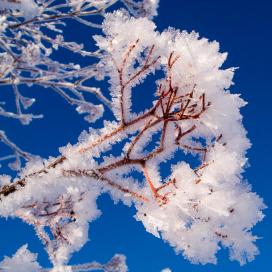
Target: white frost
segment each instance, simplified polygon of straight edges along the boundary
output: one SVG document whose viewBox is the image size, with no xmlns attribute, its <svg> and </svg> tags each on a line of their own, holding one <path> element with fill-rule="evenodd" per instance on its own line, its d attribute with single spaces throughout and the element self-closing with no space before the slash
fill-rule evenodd
<svg viewBox="0 0 272 272">
<path fill-rule="evenodd" d="M 41 268 L 37 262 L 36 260 L 37 258 L 37 254 L 32 253 L 27 249 L 27 245 L 25 245 L 18 249 L 18 250 L 14 255 L 13 257 L 9 258 L 10 257 L 5 257 L 3 261 L 0 264 L 0 270 L 2 270 L 8 272 L 13 272 L 17 271 L 24 272 L 36 272 L 40 270 Z"/>
<path fill-rule="evenodd" d="M 0 9 L 5 9 L 18 10 L 22 12 L 23 13 L 23 17 L 28 20 L 38 15 L 39 13 L 39 9 L 35 1 L 33 0 L 1 0 L 0 5 Z"/>
</svg>

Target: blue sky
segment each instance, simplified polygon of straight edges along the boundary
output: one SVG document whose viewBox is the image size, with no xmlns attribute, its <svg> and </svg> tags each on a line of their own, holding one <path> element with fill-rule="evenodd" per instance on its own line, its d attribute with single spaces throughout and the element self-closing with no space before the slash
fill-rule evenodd
<svg viewBox="0 0 272 272">
<path fill-rule="evenodd" d="M 253 146 L 248 153 L 250 167 L 246 170 L 245 177 L 252 185 L 253 190 L 263 197 L 267 206 L 272 208 L 272 190 L 270 170 L 272 145 L 270 141 L 272 129 L 271 117 L 272 113 L 271 105 L 272 97 L 271 87 L 272 37 L 271 26 L 272 1 L 266 0 L 253 1 L 237 0 L 222 1 L 210 0 L 192 0 L 188 1 L 178 0 L 161 0 L 158 17 L 154 19 L 160 31 L 170 26 L 184 30 L 196 30 L 200 35 L 220 42 L 222 51 L 230 52 L 225 67 L 239 67 L 234 78 L 235 84 L 232 88 L 232 92 L 241 94 L 248 104 L 242 111 L 245 126 Z M 103 216 L 90 226 L 90 242 L 78 253 L 73 256 L 72 262 L 83 262 L 91 260 L 107 261 L 116 253 L 122 253 L 126 255 L 129 268 L 131 272 L 159 272 L 162 268 L 169 267 L 175 272 L 212 272 L 216 271 L 255 272 L 269 269 L 271 265 L 272 241 L 272 218 L 271 209 L 265 210 L 266 218 L 254 228 L 254 233 L 263 239 L 257 241 L 261 254 L 252 262 L 242 267 L 236 262 L 229 261 L 227 250 L 222 249 L 218 255 L 218 264 L 202 266 L 191 264 L 180 255 L 176 255 L 172 248 L 162 241 L 145 232 L 143 226 L 132 218 L 136 211 L 119 204 L 114 206 L 108 196 L 103 196 L 98 201 L 99 208 L 103 211 Z M 32 109 L 36 112 L 43 112 L 46 117 L 43 121 L 34 121 L 29 127 L 22 127 L 14 120 L 1 119 L 1 129 L 6 129 L 9 135 L 23 148 L 45 157 L 58 154 L 58 147 L 69 143 L 75 143 L 80 132 L 88 127 L 83 118 L 75 113 L 73 108 L 67 106 L 63 100 L 48 90 L 33 88 L 24 92 L 30 97 L 34 92 L 38 101 Z M 13 254 L 17 248 L 26 243 L 33 252 L 38 252 L 41 264 L 48 266 L 47 257 L 39 241 L 31 227 L 16 220 L 6 220 L 0 219 L 0 226 L 1 235 L 0 244 L 0 257 Z M 81 29 L 72 25 L 70 35 L 86 41 L 90 36 L 82 35 Z M 11 99 L 6 89 L 1 96 Z"/>
</svg>

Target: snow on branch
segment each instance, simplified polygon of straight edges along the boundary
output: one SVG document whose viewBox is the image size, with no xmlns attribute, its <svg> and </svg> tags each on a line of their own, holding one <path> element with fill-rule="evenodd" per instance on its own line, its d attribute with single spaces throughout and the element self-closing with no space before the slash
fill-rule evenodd
<svg viewBox="0 0 272 272">
<path fill-rule="evenodd" d="M 241 120 L 240 108 L 246 104 L 238 95 L 230 93 L 234 69 L 221 69 L 227 54 L 219 52 L 218 42 L 211 42 L 195 33 L 182 32 L 172 29 L 159 33 L 152 22 L 145 18 L 132 18 L 120 11 L 106 15 L 103 25 L 104 35 L 95 37 L 99 49 L 100 59 L 98 65 L 105 77 L 109 79 L 111 99 L 110 104 L 116 120 L 106 121 L 101 129 L 93 129 L 82 134 L 77 144 L 73 146 L 69 145 L 61 149 L 59 157 L 30 162 L 11 183 L 3 176 L 0 192 L 0 215 L 17 217 L 34 226 L 49 255 L 54 267 L 65 267 L 72 253 L 79 250 L 88 240 L 88 225 L 102 214 L 96 205 L 96 200 L 100 194 L 108 193 L 115 202 L 120 201 L 129 206 L 134 205 L 137 211 L 135 219 L 142 222 L 147 231 L 169 243 L 177 253 L 181 253 L 193 263 L 216 263 L 216 254 L 221 247 L 229 248 L 231 260 L 236 260 L 243 264 L 254 259 L 258 252 L 255 242 L 257 238 L 250 230 L 264 217 L 262 211 L 265 207 L 261 198 L 251 191 L 242 176 L 247 161 L 246 150 L 251 147 Z M 157 78 L 155 90 L 145 90 L 154 94 L 153 103 L 142 112 L 138 113 L 133 110 L 132 92 L 148 78 Z M 162 171 L 165 162 L 172 166 L 167 177 Z M 136 179 L 134 172 L 142 173 L 143 179 Z"/>
</svg>

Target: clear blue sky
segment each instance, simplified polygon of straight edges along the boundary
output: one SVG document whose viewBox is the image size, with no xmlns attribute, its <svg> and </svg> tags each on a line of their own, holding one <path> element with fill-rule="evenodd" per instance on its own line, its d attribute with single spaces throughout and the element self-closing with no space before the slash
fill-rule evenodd
<svg viewBox="0 0 272 272">
<path fill-rule="evenodd" d="M 272 46 L 272 2 L 268 0 L 231 0 L 227 1 L 209 0 L 161 0 L 158 16 L 155 21 L 160 31 L 169 26 L 185 30 L 196 30 L 200 35 L 220 42 L 222 50 L 230 53 L 225 67 L 233 66 L 239 67 L 234 78 L 236 84 L 232 88 L 232 92 L 240 92 L 248 104 L 242 111 L 244 118 L 244 125 L 248 131 L 248 135 L 253 145 L 248 154 L 250 165 L 245 174 L 245 178 L 252 184 L 253 190 L 263 197 L 267 205 L 272 208 L 271 161 L 270 155 L 272 150 L 271 138 L 272 126 L 271 118 L 272 112 L 271 104 L 272 100 L 271 80 Z M 236 262 L 229 261 L 227 250 L 222 249 L 218 255 L 218 265 L 192 265 L 180 255 L 176 255 L 171 247 L 153 236 L 145 232 L 141 224 L 133 219 L 135 211 L 121 205 L 113 205 L 109 197 L 105 196 L 99 199 L 98 204 L 104 215 L 90 226 L 91 241 L 78 253 L 73 256 L 72 262 L 83 262 L 91 260 L 107 261 L 116 253 L 122 253 L 127 255 L 127 261 L 131 272 L 159 272 L 162 268 L 169 267 L 175 272 L 212 272 L 216 271 L 225 272 L 233 271 L 238 272 L 256 272 L 264 270 L 268 271 L 271 266 L 272 242 L 272 209 L 265 210 L 266 218 L 254 228 L 254 233 L 263 239 L 257 241 L 261 254 L 253 262 L 242 267 Z M 63 100 L 49 90 L 32 88 L 31 92 L 25 89 L 25 95 L 31 96 L 34 90 L 38 101 L 33 108 L 35 112 L 43 112 L 47 118 L 41 121 L 35 121 L 28 127 L 18 126 L 18 121 L 1 119 L 1 128 L 6 129 L 9 135 L 23 148 L 46 157 L 50 155 L 58 155 L 57 148 L 69 142 L 74 143 L 82 130 L 87 128 L 86 122 L 74 112 L 73 108 L 67 106 Z M 19 246 L 28 243 L 31 250 L 39 253 L 39 261 L 44 265 L 50 265 L 39 241 L 31 227 L 16 220 L 6 220 L 0 219 L 0 257 L 13 254 Z M 86 40 L 91 36 L 82 35 L 81 29 L 72 25 L 71 35 Z M 1 97 L 11 99 L 9 91 L 5 90 Z"/>
</svg>

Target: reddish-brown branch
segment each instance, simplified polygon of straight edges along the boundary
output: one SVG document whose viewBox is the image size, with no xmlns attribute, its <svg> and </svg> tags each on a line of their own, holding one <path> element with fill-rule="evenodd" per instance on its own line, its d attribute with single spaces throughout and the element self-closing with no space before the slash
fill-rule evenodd
<svg viewBox="0 0 272 272">
<path fill-rule="evenodd" d="M 145 163 L 141 165 L 143 166 L 142 167 L 143 173 L 148 184 L 150 188 L 154 198 L 160 205 L 163 205 L 167 203 L 168 201 L 167 194 L 163 195 L 159 194 L 158 191 L 159 191 L 161 187 L 157 188 L 154 185 L 150 177 L 149 178 L 148 170 Z M 166 184 L 165 186 L 167 186 Z"/>
<path fill-rule="evenodd" d="M 173 66 L 177 61 L 179 58 L 179 56 L 176 56 L 173 60 L 174 53 L 176 52 L 172 51 L 170 54 L 169 58 L 168 59 L 168 70 L 171 70 Z"/>
<path fill-rule="evenodd" d="M 158 192 L 163 189 L 169 186 L 170 185 L 174 185 L 175 188 L 177 188 L 176 185 L 176 179 L 175 178 L 165 183 L 156 189 L 157 191 Z"/>
<path fill-rule="evenodd" d="M 198 167 L 194 170 L 195 174 L 199 177 L 202 175 L 198 174 L 199 171 L 205 168 L 210 165 L 210 161 L 209 163 L 203 163 Z"/>
<path fill-rule="evenodd" d="M 146 169 L 146 164 L 144 163 L 143 162 L 142 167 L 143 173 L 148 184 L 155 198 L 158 196 L 157 191 L 150 178 L 148 174 L 147 167 Z"/>
<path fill-rule="evenodd" d="M 135 74 L 130 77 L 124 85 L 126 86 L 130 84 L 132 82 L 138 77 L 146 71 L 151 67 L 156 64 L 161 57 L 159 56 L 152 60 L 150 60 L 152 56 L 153 50 L 154 52 L 155 45 L 152 45 L 148 52 L 143 65 Z"/>
<path fill-rule="evenodd" d="M 180 146 L 190 151 L 199 152 L 200 152 L 204 155 L 202 157 L 202 161 L 203 163 L 206 159 L 206 155 L 208 151 L 208 149 L 204 147 L 194 147 L 187 145 L 183 144 L 180 144 Z"/>
<path fill-rule="evenodd" d="M 182 137 L 183 137 L 189 134 L 196 129 L 196 125 L 193 125 L 193 126 L 184 132 L 182 132 L 181 127 L 177 126 L 178 132 L 178 134 L 176 138 L 176 144 L 179 145 L 179 143 Z"/>
<path fill-rule="evenodd" d="M 125 156 L 128 158 L 130 157 L 130 155 L 134 148 L 137 143 L 143 135 L 145 132 L 146 131 L 153 126 L 157 124 L 157 122 L 153 122 L 152 124 L 152 121 L 154 120 L 150 119 L 143 128 L 144 129 L 140 130 L 136 137 L 134 139 L 131 143 L 127 151 Z"/>
<path fill-rule="evenodd" d="M 145 62 L 143 66 L 144 67 L 146 67 L 147 66 L 153 52 L 155 47 L 154 43 L 149 50 L 147 55 L 146 58 Z"/>
<path fill-rule="evenodd" d="M 102 174 L 103 174 L 109 171 L 126 165 L 133 164 L 140 164 L 144 162 L 143 158 L 139 159 L 131 159 L 126 157 L 122 159 L 108 165 L 98 168 L 97 171 L 98 171 Z"/>
<path fill-rule="evenodd" d="M 174 51 L 169 55 L 168 64 L 168 76 L 165 80 L 165 84 L 159 84 L 159 90 L 160 96 L 156 103 L 150 110 L 128 122 L 125 122 L 125 117 L 123 114 L 123 120 L 118 128 L 109 133 L 103 135 L 95 141 L 88 145 L 79 149 L 79 153 L 83 153 L 116 136 L 120 133 L 124 132 L 133 126 L 139 124 L 143 126 L 139 131 L 137 135 L 132 141 L 124 158 L 107 165 L 102 166 L 96 170 L 99 176 L 99 179 L 120 190 L 138 198 L 137 194 L 128 192 L 126 188 L 118 187 L 119 186 L 104 177 L 103 174 L 114 169 L 130 164 L 142 165 L 145 176 L 147 178 L 146 162 L 157 156 L 163 152 L 165 148 L 164 144 L 169 122 L 176 122 L 182 120 L 198 119 L 210 104 L 205 102 L 205 94 L 201 95 L 198 100 L 192 104 L 193 100 L 195 84 L 191 92 L 177 98 L 177 92 L 178 88 L 172 86 L 171 69 L 178 59 L 178 57 L 174 57 Z M 154 150 L 139 158 L 131 159 L 130 155 L 143 135 L 154 126 L 161 122 L 163 122 L 161 133 L 160 145 Z M 20 188 L 25 186 L 26 180 L 31 177 L 47 173 L 52 168 L 58 167 L 67 157 L 61 156 L 45 168 L 30 174 L 10 185 L 2 187 L 0 194 L 6 196 Z M 152 46 L 147 53 L 145 61 L 142 67 L 131 79 L 132 81 L 157 61 L 159 59 L 151 60 L 152 55 L 154 51 L 154 46 Z M 116 67 L 121 76 L 130 56 L 139 41 L 138 39 L 134 44 L 130 46 L 123 60 L 121 68 Z M 180 144 L 181 138 L 192 133 L 196 128 L 195 124 L 183 133 L 180 128 L 176 140 L 176 144 Z M 204 149 L 190 147 L 187 145 L 182 145 L 189 150 L 199 152 L 204 152 Z M 90 174 L 90 172 L 73 170 L 70 174 L 85 175 Z M 146 179 L 154 195 L 156 190 L 150 179 Z M 125 88 L 129 81 L 126 83 L 123 82 L 123 76 L 120 80 L 121 88 Z M 168 86 L 168 89 L 162 90 L 162 86 Z M 197 107 L 201 107 L 198 113 L 195 113 Z M 175 110 L 179 104 L 180 106 L 179 110 Z M 69 170 L 62 170 L 67 174 Z M 120 96 L 123 100 L 124 93 Z"/>
<path fill-rule="evenodd" d="M 139 42 L 139 39 L 137 39 L 134 43 L 130 45 L 123 59 L 122 66 L 121 64 L 121 69 L 119 69 L 123 71 L 124 67 L 125 68 L 127 61 L 128 63 L 129 57 L 130 55 Z"/>
<path fill-rule="evenodd" d="M 62 230 L 64 226 L 69 224 L 75 221 L 77 217 L 74 211 L 74 201 L 70 197 L 66 198 L 62 196 L 51 202 L 47 201 L 37 202 L 23 206 L 21 209 L 17 210 L 16 215 L 20 218 L 26 222 L 35 226 L 37 232 L 47 248 L 54 251 L 55 244 L 54 241 L 63 241 L 70 244 L 69 237 L 65 237 Z M 45 230 L 45 227 L 48 227 L 53 237 L 53 239 L 50 238 L 48 234 Z M 77 199 L 76 203 L 82 200 L 83 193 L 81 193 Z"/>
<path fill-rule="evenodd" d="M 123 59 L 123 61 L 121 66 L 119 69 L 117 65 L 116 67 L 119 75 L 120 95 L 120 101 L 121 119 L 122 125 L 124 126 L 126 122 L 125 118 L 124 99 L 124 95 L 126 84 L 124 81 L 123 76 L 124 78 L 124 71 L 127 61 L 128 63 L 129 57 L 130 55 L 135 48 L 138 43 L 139 43 L 139 39 L 137 39 L 128 49 Z"/>
<path fill-rule="evenodd" d="M 122 125 L 113 131 L 100 137 L 99 139 L 87 146 L 79 149 L 79 153 L 83 153 L 97 146 L 103 142 L 115 136 L 119 133 L 124 132 L 124 131 L 129 129 L 132 126 L 151 117 L 153 117 L 154 114 L 159 105 L 159 99 L 155 104 L 150 110 L 143 114 L 128 122 L 123 126 Z"/>
<path fill-rule="evenodd" d="M 120 100 L 121 120 L 123 127 L 126 123 L 124 99 L 124 94 L 126 87 L 138 77 L 146 71 L 151 67 L 156 64 L 160 57 L 160 56 L 156 57 L 154 60 L 150 60 L 155 47 L 155 45 L 152 45 L 148 52 L 143 65 L 140 69 L 125 82 L 124 81 L 124 71 L 126 67 L 127 63 L 132 52 L 136 47 L 139 42 L 138 38 L 132 45 L 130 45 L 123 59 L 123 61 L 121 67 L 119 68 L 116 63 L 114 59 L 113 58 L 113 62 L 114 62 L 119 75 L 120 95 Z"/>
<path fill-rule="evenodd" d="M 168 87 L 170 88 L 166 93 L 162 92 L 159 100 L 159 104 L 162 108 L 163 113 L 163 117 L 153 122 L 150 119 L 147 123 L 134 139 L 131 144 L 125 157 L 125 158 L 111 164 L 98 169 L 101 174 L 106 172 L 128 164 L 136 164 L 145 165 L 146 162 L 151 159 L 163 152 L 166 133 L 167 127 L 169 120 L 167 119 L 170 114 L 172 106 L 175 102 L 176 98 L 176 91 L 171 86 L 171 79 Z M 163 120 L 163 126 L 161 135 L 160 146 L 156 149 L 143 157 L 132 160 L 128 156 L 131 152 L 133 148 L 146 131 L 153 126 Z M 181 130 L 177 137 L 176 143 L 179 143 L 180 139 L 185 136 L 189 134 L 197 128 L 194 124 L 193 126 L 186 131 L 182 133 Z M 154 186 L 152 186 L 152 182 L 149 178 L 147 181 L 153 193 L 153 195 L 156 190 Z M 189 105 L 193 96 L 193 91 L 188 94 L 189 99 L 188 100 L 188 105 L 184 108 L 186 109 Z M 163 108 L 162 103 L 163 99 L 167 99 L 166 109 Z M 145 177 L 147 177 L 147 172 L 146 168 L 144 171 Z M 195 149 L 194 151 L 199 151 L 203 152 L 203 149 L 199 150 Z M 203 106 L 203 101 L 202 104 Z"/>
<path fill-rule="evenodd" d="M 81 177 L 88 177 L 96 179 L 96 180 L 116 189 L 126 194 L 128 194 L 132 196 L 134 198 L 141 201 L 147 202 L 148 200 L 148 198 L 136 192 L 131 191 L 131 190 L 120 185 L 112 181 L 108 178 L 92 170 L 85 170 L 80 169 L 76 170 L 63 170 L 63 174 L 66 176 L 69 176 L 74 177 L 72 176 Z"/>
</svg>

